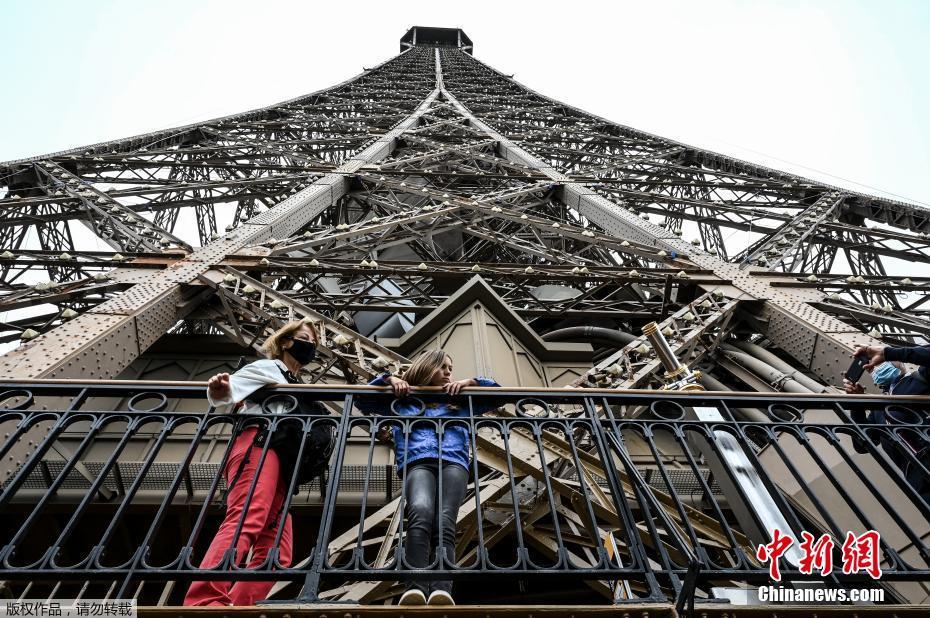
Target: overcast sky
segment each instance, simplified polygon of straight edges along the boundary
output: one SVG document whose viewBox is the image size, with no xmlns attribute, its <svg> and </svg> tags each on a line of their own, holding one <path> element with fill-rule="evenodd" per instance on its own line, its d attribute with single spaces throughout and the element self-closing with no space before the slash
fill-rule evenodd
<svg viewBox="0 0 930 618">
<path fill-rule="evenodd" d="M 410 25 L 461 27 L 474 40 L 476 57 L 542 93 L 620 123 L 757 162 L 858 189 L 930 204 L 930 87 L 927 64 L 930 53 L 930 2 L 723 2 L 421 2 L 207 2 L 164 0 L 157 2 L 0 0 L 0 56 L 4 61 L 0 115 L 0 162 L 206 119 L 273 103 L 337 83 L 397 53 L 399 38 Z"/>
</svg>

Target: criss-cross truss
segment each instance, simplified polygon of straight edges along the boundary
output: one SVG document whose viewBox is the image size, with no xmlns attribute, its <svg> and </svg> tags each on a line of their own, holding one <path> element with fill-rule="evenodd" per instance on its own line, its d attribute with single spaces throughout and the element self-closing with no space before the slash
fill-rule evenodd
<svg viewBox="0 0 930 618">
<path fill-rule="evenodd" d="M 221 335 L 245 348 L 258 346 L 270 331 L 297 316 L 312 319 L 322 335 L 312 381 L 352 385 L 411 362 L 402 337 L 443 328 L 444 309 L 470 292 L 495 302 L 515 329 L 547 344 L 547 355 L 591 345 L 582 370 L 547 387 L 656 388 L 665 381 L 663 366 L 640 332 L 654 320 L 680 359 L 701 370 L 708 390 L 832 392 L 856 343 L 916 344 L 930 339 L 926 308 L 930 277 L 917 275 L 930 259 L 930 210 L 830 186 L 630 129 L 534 93 L 472 57 L 470 40 L 459 30 L 413 28 L 401 41 L 401 54 L 333 88 L 239 115 L 0 165 L 0 341 L 8 350 L 0 359 L 0 379 L 127 377 L 127 368 L 167 333 Z M 622 561 L 632 555 L 622 535 L 648 529 L 649 560 L 657 560 L 676 545 L 741 550 L 762 539 L 758 524 L 743 518 L 760 495 L 783 495 L 812 525 L 827 521 L 797 497 L 794 479 L 777 465 L 762 493 L 740 494 L 717 465 L 742 470 L 773 465 L 763 443 L 787 446 L 774 436 L 742 444 L 753 460 L 733 460 L 732 434 L 715 430 L 702 437 L 720 448 L 691 459 L 683 435 L 653 444 L 650 429 L 606 444 L 602 432 L 585 430 L 577 419 L 619 418 L 636 425 L 645 405 L 610 406 L 602 401 L 579 408 L 562 403 L 552 409 L 571 430 L 515 425 L 513 431 L 475 431 L 475 502 L 482 510 L 460 509 L 463 543 L 485 523 L 495 530 L 479 544 L 498 549 L 518 530 L 548 559 L 560 554 L 547 518 L 564 523 L 578 549 L 577 564 L 593 564 L 612 539 Z M 373 567 L 385 567 L 397 548 L 401 498 L 390 490 L 382 507 L 361 511 L 357 528 L 333 530 L 327 554 L 336 565 L 359 547 L 378 549 Z M 388 581 L 367 581 L 319 592 L 322 600 L 375 602 L 395 596 L 400 588 Z M 37 459 L 40 439 L 17 431 L 0 480 L 6 482 L 23 462 Z M 611 509 L 611 494 L 598 481 L 623 456 L 620 493 L 640 505 L 628 515 Z M 768 411 L 732 407 L 727 418 L 783 423 L 788 404 L 773 404 Z M 683 504 L 664 465 L 679 472 L 691 466 L 700 485 Z M 796 484 L 831 507 L 835 496 L 815 482 Z M 77 473 L 93 480 L 94 461 L 74 456 Z M 621 594 L 599 580 L 588 584 L 606 600 Z M 625 595 L 643 598 L 646 584 L 630 579 Z M 662 489 L 647 489 L 646 474 L 663 473 Z M 616 461 L 596 456 L 598 449 L 614 449 Z M 726 495 L 726 512 L 715 507 L 718 490 Z M 374 425 L 363 432 L 374 454 Z M 837 470 L 817 454 L 818 470 Z M 790 447 L 777 460 L 795 461 Z"/>
<path fill-rule="evenodd" d="M 536 94 L 475 59 L 460 35 L 458 41 L 405 42 L 402 54 L 333 88 L 244 114 L 0 165 L 0 341 L 23 343 L 0 361 L 5 377 L 116 376 L 164 332 L 222 331 L 241 343 L 255 343 L 265 330 L 298 313 L 312 316 L 353 343 L 326 345 L 338 378 L 364 378 L 392 355 L 369 338 L 393 320 L 407 331 L 477 274 L 540 335 L 568 326 L 596 324 L 628 334 L 623 349 L 600 342 L 588 380 L 615 387 L 647 384 L 658 367 L 637 338 L 643 323 L 657 319 L 680 353 L 732 387 L 755 389 L 767 380 L 735 370 L 718 346 L 733 333 L 771 347 L 826 383 L 835 383 L 850 345 L 875 339 L 904 344 L 922 343 L 930 330 L 924 307 L 928 280 L 914 274 L 930 257 L 930 210 L 833 187 L 630 129 Z M 120 339 L 121 354 L 105 354 Z M 546 295 L 555 285 L 568 294 Z"/>
</svg>

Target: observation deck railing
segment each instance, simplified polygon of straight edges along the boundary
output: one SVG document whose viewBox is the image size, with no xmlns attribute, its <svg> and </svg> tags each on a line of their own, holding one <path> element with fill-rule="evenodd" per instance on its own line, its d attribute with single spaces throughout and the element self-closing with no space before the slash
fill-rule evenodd
<svg viewBox="0 0 930 618">
<path fill-rule="evenodd" d="M 200 383 L 96 381 L 6 382 L 0 385 L 0 475 L 0 575 L 15 595 L 39 598 L 95 588 L 95 598 L 139 598 L 141 604 L 177 604 L 192 580 L 273 580 L 281 583 L 273 598 L 305 601 L 352 599 L 353 582 L 382 582 L 382 598 L 412 578 L 453 579 L 459 585 L 485 581 L 542 582 L 597 591 L 587 603 L 684 602 L 711 596 L 711 588 L 748 589 L 771 583 L 769 566 L 755 556 L 757 546 L 770 540 L 766 513 L 779 512 L 798 546 L 803 531 L 835 539 L 833 573 L 803 574 L 788 552 L 780 561 L 783 586 L 885 587 L 885 602 L 914 603 L 930 588 L 930 464 L 927 420 L 930 398 L 523 388 L 468 389 L 456 399 L 461 417 L 399 416 L 391 410 L 393 396 L 384 389 L 347 386 L 280 386 L 263 390 L 266 407 L 276 401 L 295 411 L 299 400 L 321 402 L 326 411 L 252 416 L 210 410 Z M 227 448 L 245 427 L 255 424 L 274 430 L 281 423 L 297 423 L 305 433 L 318 424 L 333 428 L 336 447 L 324 482 L 315 484 L 315 505 L 295 525 L 294 557 L 290 565 L 280 564 L 280 532 L 266 561 L 254 569 L 235 564 L 232 550 L 215 569 L 197 568 L 222 514 Z M 392 469 L 393 455 L 375 436 L 382 426 L 397 427 L 406 437 L 417 427 L 429 427 L 438 437 L 464 429 L 472 455 L 466 496 L 459 513 L 456 561 L 438 557 L 430 569 L 413 569 L 405 559 L 404 471 Z M 872 530 L 880 533 L 881 578 L 841 571 L 843 539 Z M 446 396 L 424 388 L 412 393 L 421 409 Z M 359 396 L 379 403 L 383 415 L 362 415 L 356 406 Z M 292 471 L 287 471 L 288 497 L 282 517 L 297 505 Z M 698 421 L 694 408 L 716 408 L 722 421 Z M 347 485 L 346 471 L 361 466 L 364 474 Z M 209 476 L 194 473 L 203 462 L 213 462 Z M 876 410 L 892 422 L 872 423 Z M 473 410 L 501 406 L 479 416 Z"/>
</svg>

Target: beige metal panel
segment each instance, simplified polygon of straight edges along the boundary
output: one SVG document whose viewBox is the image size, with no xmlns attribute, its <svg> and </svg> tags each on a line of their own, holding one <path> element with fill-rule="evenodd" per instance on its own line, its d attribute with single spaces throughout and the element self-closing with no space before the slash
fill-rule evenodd
<svg viewBox="0 0 930 618">
<path fill-rule="evenodd" d="M 449 354 L 453 361 L 455 377 L 479 375 L 484 364 L 484 355 L 481 344 L 477 338 L 474 323 L 475 314 L 472 308 L 468 308 L 457 317 L 449 322 L 448 326 L 439 331 L 412 353 L 407 355 L 413 360 L 422 352 L 434 349 L 443 349 Z"/>
<path fill-rule="evenodd" d="M 476 275 L 438 307 L 424 318 L 418 321 L 412 329 L 399 339 L 379 339 L 380 343 L 393 348 L 402 354 L 408 355 L 415 350 L 426 349 L 426 340 L 434 340 L 436 334 L 459 318 L 467 306 L 480 305 L 489 315 L 493 315 L 494 323 L 499 324 L 538 360 L 562 362 L 572 361 L 589 362 L 591 357 L 592 349 L 589 344 L 545 341 L 514 312 L 479 275 Z M 488 366 L 477 364 L 476 368 Z"/>
<path fill-rule="evenodd" d="M 547 366 L 539 359 L 484 305 L 476 302 L 468 306 L 456 317 L 448 320 L 447 325 L 423 343 L 409 356 L 414 359 L 420 352 L 431 349 L 442 348 L 452 356 L 455 377 L 480 376 L 491 377 L 502 385 L 528 387 L 545 387 L 550 385 Z M 579 363 L 574 372 L 580 373 L 591 365 Z"/>
<path fill-rule="evenodd" d="M 516 369 L 518 373 L 518 383 L 522 386 L 529 386 L 548 387 L 553 385 L 548 379 L 547 367 L 535 359 L 528 352 L 517 349 L 514 353 L 514 358 L 516 362 Z"/>
<path fill-rule="evenodd" d="M 590 368 L 590 363 L 584 364 L 577 364 L 557 363 L 551 362 L 545 364 L 547 386 L 560 387 L 565 384 L 569 384 L 582 377 Z"/>
<path fill-rule="evenodd" d="M 491 371 L 488 375 L 493 376 L 500 384 L 517 385 L 526 387 L 537 386 L 543 387 L 547 386 L 544 368 L 541 362 L 536 358 L 512 335 L 500 324 L 496 322 L 492 316 L 485 313 L 485 326 L 484 330 L 485 346 Z"/>
</svg>

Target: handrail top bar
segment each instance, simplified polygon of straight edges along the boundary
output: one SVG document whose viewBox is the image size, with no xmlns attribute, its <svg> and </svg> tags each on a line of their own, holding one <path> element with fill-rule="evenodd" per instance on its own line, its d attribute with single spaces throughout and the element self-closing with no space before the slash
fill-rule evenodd
<svg viewBox="0 0 930 618">
<path fill-rule="evenodd" d="M 813 400 L 858 402 L 863 401 L 894 402 L 912 401 L 919 403 L 930 403 L 930 396 L 858 394 L 853 396 L 848 394 L 724 391 L 666 391 L 650 389 L 547 388 L 539 387 L 466 387 L 461 391 L 478 394 L 493 393 L 500 395 L 511 393 L 594 396 L 612 396 L 628 394 L 638 396 L 659 396 L 677 399 L 695 398 L 699 399 L 736 398 L 769 400 L 775 398 L 779 400 Z M 88 387 L 105 386 L 146 387 L 150 386 L 206 388 L 206 381 L 108 380 L 36 379 L 23 380 L 11 379 L 0 379 L 0 386 L 57 386 Z M 271 389 L 346 392 L 370 392 L 375 393 L 390 392 L 391 388 L 362 385 L 306 384 L 278 384 L 265 387 Z M 411 393 L 420 392 L 425 394 L 442 392 L 442 387 L 418 387 L 411 387 Z"/>
</svg>

